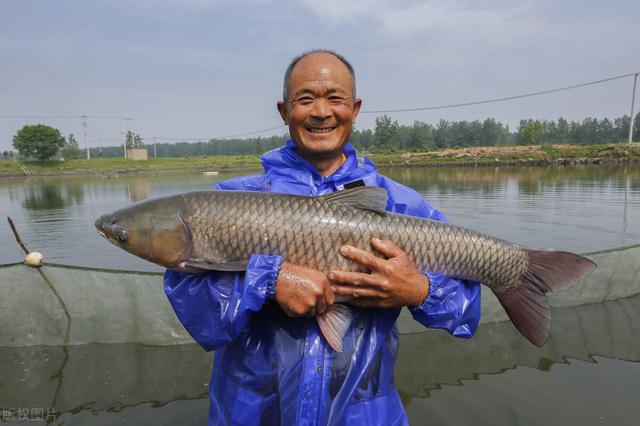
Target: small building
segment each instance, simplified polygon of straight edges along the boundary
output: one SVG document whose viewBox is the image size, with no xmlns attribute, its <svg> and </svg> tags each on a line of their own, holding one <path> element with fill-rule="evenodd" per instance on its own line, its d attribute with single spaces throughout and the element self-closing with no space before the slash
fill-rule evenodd
<svg viewBox="0 0 640 426">
<path fill-rule="evenodd" d="M 127 158 L 134 161 L 147 160 L 148 160 L 148 153 L 146 148 L 129 148 L 127 151 Z"/>
</svg>

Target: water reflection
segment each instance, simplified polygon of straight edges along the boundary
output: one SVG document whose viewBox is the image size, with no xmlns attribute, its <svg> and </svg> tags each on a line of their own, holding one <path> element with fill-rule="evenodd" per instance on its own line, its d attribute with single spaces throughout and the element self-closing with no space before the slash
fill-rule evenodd
<svg viewBox="0 0 640 426">
<path fill-rule="evenodd" d="M 387 168 L 380 171 L 417 190 L 453 222 L 498 237 L 533 246 L 574 251 L 593 251 L 640 243 L 640 164 L 620 166 L 526 167 L 518 168 L 494 167 L 438 168 Z M 102 178 L 53 178 L 0 181 L 0 202 L 2 213 L 13 217 L 24 239 L 31 248 L 43 252 L 46 259 L 60 263 L 93 267 L 119 268 L 133 270 L 160 270 L 156 266 L 127 254 L 98 237 L 93 226 L 95 219 L 102 214 L 145 199 L 194 190 L 210 189 L 217 182 L 246 172 L 234 172 L 211 176 L 171 173 Z M 22 256 L 16 248 L 8 227 L 0 225 L 0 262 L 6 263 L 18 261 Z"/>
<path fill-rule="evenodd" d="M 212 177 L 204 177 L 198 174 L 164 174 L 116 177 L 59 177 L 0 181 L 0 203 L 2 214 L 13 218 L 23 239 L 30 249 L 42 252 L 48 262 L 87 266 L 158 271 L 159 267 L 131 256 L 112 246 L 98 235 L 93 224 L 100 215 L 148 198 L 199 189 L 210 189 L 218 180 L 236 176 L 237 172 Z M 16 243 L 7 224 L 0 226 L 0 263 L 11 263 L 21 260 L 23 256 Z"/>
<path fill-rule="evenodd" d="M 24 198 L 21 205 L 27 210 L 39 212 L 45 210 L 63 210 L 73 204 L 82 204 L 84 201 L 84 190 L 83 185 L 78 183 L 61 185 L 58 183 L 40 183 L 24 188 Z"/>
<path fill-rule="evenodd" d="M 636 192 L 640 190 L 640 168 L 636 166 L 610 166 L 566 166 L 503 168 L 495 167 L 441 168 L 387 168 L 380 170 L 386 175 L 408 185 L 429 197 L 433 194 L 475 194 L 480 197 L 501 196 L 510 187 L 514 189 L 514 195 L 521 197 L 552 196 L 561 196 L 567 193 L 580 193 L 589 198 L 592 194 L 602 192 L 604 188 L 621 190 L 625 188 Z"/>
<path fill-rule="evenodd" d="M 206 417 L 207 384 L 210 372 L 212 356 L 195 345 L 152 347 L 134 344 L 70 346 L 67 357 L 60 347 L 0 348 L 0 365 L 4 366 L 0 381 L 0 401 L 7 407 L 54 407 L 65 422 L 80 418 L 86 421 L 108 423 L 114 413 L 125 412 L 132 423 L 164 421 L 176 415 L 190 401 L 201 400 L 199 421 Z M 548 343 L 543 348 L 536 348 L 521 338 L 510 323 L 484 324 L 472 340 L 455 339 L 442 332 L 435 331 L 402 336 L 395 376 L 397 386 L 410 415 L 414 417 L 421 407 L 414 399 L 427 398 L 444 385 L 458 385 L 469 379 L 478 380 L 483 375 L 508 371 L 512 374 L 529 374 L 517 366 L 526 366 L 542 371 L 554 370 L 556 365 L 566 363 L 567 358 L 589 361 L 598 356 L 630 361 L 640 361 L 640 295 L 598 304 L 555 310 L 552 334 Z M 585 388 L 570 397 L 576 399 L 601 394 L 601 388 Z M 491 397 L 497 401 L 511 396 L 513 389 L 494 389 Z M 538 400 L 520 400 L 520 409 L 535 409 Z M 535 394 L 541 390 L 533 383 L 527 382 L 526 393 Z M 608 382 L 607 392 L 616 392 L 616 387 L 624 384 Z M 548 410 L 562 410 L 562 400 Z M 537 386 L 549 386 L 543 379 Z M 186 418 L 182 424 L 191 423 Z M 467 418 L 469 424 L 475 419 Z M 606 363 L 599 368 L 608 368 Z"/>
<path fill-rule="evenodd" d="M 503 185 L 509 181 L 515 181 L 522 185 L 524 194 L 530 191 L 538 192 L 539 185 L 542 190 L 549 187 L 545 184 L 553 183 L 555 188 L 562 188 L 568 185 L 587 184 L 611 179 L 622 182 L 627 176 L 631 180 L 631 190 L 640 190 L 640 168 L 636 165 L 603 165 L 599 166 L 560 166 L 538 167 L 448 167 L 381 168 L 382 173 L 411 187 L 423 189 L 427 185 L 433 185 L 441 190 Z"/>
<path fill-rule="evenodd" d="M 594 355 L 629 361 L 640 361 L 640 295 L 601 303 L 567 308 L 553 309 L 552 316 L 553 320 L 551 337 L 543 347 L 537 348 L 524 339 L 519 338 L 519 333 L 510 322 L 481 324 L 476 336 L 469 340 L 455 339 L 443 333 L 421 333 L 404 335 L 398 359 L 396 378 L 407 402 L 414 397 L 426 397 L 443 385 L 457 385 L 468 379 L 477 379 L 480 374 L 500 373 L 518 366 L 526 366 L 548 372 L 555 363 L 565 363 L 567 358 L 591 362 Z M 414 357 L 419 353 L 428 354 L 428 362 Z"/>
<path fill-rule="evenodd" d="M 590 251 L 640 243 L 640 169 L 638 165 L 607 166 L 597 166 L 498 168 L 485 167 L 453 168 L 383 169 L 383 173 L 410 185 L 421 193 L 437 208 L 446 214 L 452 222 L 492 235 L 531 246 L 576 251 Z"/>
<path fill-rule="evenodd" d="M 127 182 L 126 186 L 127 190 L 128 198 L 131 202 L 137 202 L 145 199 L 149 197 L 150 191 L 150 182 L 149 178 L 137 178 Z"/>
</svg>

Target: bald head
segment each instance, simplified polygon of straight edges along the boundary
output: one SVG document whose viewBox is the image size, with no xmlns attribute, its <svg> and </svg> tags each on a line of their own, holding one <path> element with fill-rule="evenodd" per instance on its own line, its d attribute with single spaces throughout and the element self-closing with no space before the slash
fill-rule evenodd
<svg viewBox="0 0 640 426">
<path fill-rule="evenodd" d="M 283 89 L 283 101 L 286 103 L 289 96 L 289 84 L 296 67 L 299 63 L 308 59 L 313 55 L 315 60 L 334 62 L 339 61 L 346 69 L 350 76 L 352 84 L 352 95 L 355 100 L 356 96 L 356 86 L 355 73 L 353 67 L 346 58 L 334 51 L 326 49 L 314 49 L 309 51 L 304 52 L 293 59 L 288 66 L 284 76 Z"/>
<path fill-rule="evenodd" d="M 304 55 L 294 60 L 287 71 L 284 84 L 284 100 L 277 102 L 277 108 L 284 122 L 288 126 L 291 139 L 296 146 L 297 154 L 312 164 L 321 175 L 326 176 L 336 170 L 342 163 L 342 152 L 352 132 L 354 122 L 360 110 L 362 101 L 354 97 L 354 84 L 352 68 L 345 59 L 332 52 L 316 51 Z"/>
</svg>

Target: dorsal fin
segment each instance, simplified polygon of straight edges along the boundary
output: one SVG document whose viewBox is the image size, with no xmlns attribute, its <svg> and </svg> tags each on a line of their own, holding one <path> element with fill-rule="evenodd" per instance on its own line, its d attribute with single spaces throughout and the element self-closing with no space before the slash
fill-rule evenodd
<svg viewBox="0 0 640 426">
<path fill-rule="evenodd" d="M 375 212 L 381 214 L 386 214 L 385 208 L 386 208 L 388 197 L 387 191 L 383 188 L 379 187 L 358 187 L 351 189 L 345 190 L 321 196 L 325 201 L 341 203 L 357 208 Z"/>
</svg>

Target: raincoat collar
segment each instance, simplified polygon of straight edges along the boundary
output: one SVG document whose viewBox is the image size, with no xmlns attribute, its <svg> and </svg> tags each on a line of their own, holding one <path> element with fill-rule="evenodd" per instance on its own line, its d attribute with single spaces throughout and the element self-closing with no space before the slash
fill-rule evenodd
<svg viewBox="0 0 640 426">
<path fill-rule="evenodd" d="M 367 157 L 359 158 L 355 149 L 351 144 L 346 144 L 343 150 L 347 160 L 330 176 L 321 176 L 314 166 L 299 156 L 296 151 L 296 145 L 289 139 L 283 147 L 268 152 L 261 156 L 261 161 L 266 174 L 270 176 L 276 176 L 292 183 L 309 183 L 311 179 L 317 186 L 331 184 L 337 187 L 375 173 L 378 169 Z"/>
</svg>

